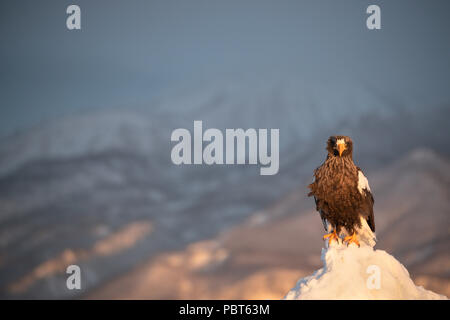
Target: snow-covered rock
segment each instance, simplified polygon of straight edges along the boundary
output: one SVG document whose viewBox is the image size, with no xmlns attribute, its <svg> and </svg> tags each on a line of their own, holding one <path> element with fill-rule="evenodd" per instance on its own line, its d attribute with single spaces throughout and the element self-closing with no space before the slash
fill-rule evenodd
<svg viewBox="0 0 450 320">
<path fill-rule="evenodd" d="M 405 267 L 391 255 L 382 250 L 375 250 L 370 246 L 363 246 L 359 248 L 353 244 L 348 247 L 344 244 L 333 243 L 330 247 L 322 250 L 323 267 L 310 276 L 300 279 L 294 288 L 289 291 L 284 299 L 288 300 L 313 299 L 446 299 L 448 298 L 415 285 Z"/>
</svg>

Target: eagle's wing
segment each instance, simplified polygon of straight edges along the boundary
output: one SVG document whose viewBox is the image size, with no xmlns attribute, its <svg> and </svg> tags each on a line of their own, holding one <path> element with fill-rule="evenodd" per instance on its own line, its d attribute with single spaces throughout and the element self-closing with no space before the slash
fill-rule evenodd
<svg viewBox="0 0 450 320">
<path fill-rule="evenodd" d="M 321 201 L 315 196 L 313 191 L 312 191 L 308 193 L 308 196 L 313 196 L 316 206 L 316 210 L 319 212 L 325 231 L 328 231 L 328 223 L 324 216 L 323 211 L 321 207 L 323 206 L 323 201 Z M 315 172 L 318 170 L 316 169 L 313 176 L 312 181 L 312 183 L 308 187 L 312 189 L 314 184 L 316 183 L 316 179 Z"/>
<path fill-rule="evenodd" d="M 325 231 L 328 231 L 328 223 L 324 215 L 322 208 L 321 209 L 322 205 L 320 203 L 319 199 L 316 198 L 316 196 L 314 196 L 315 203 L 316 205 L 316 209 L 319 213 L 324 227 Z"/>
<path fill-rule="evenodd" d="M 374 201 L 367 178 L 364 175 L 362 170 L 357 166 L 358 174 L 358 190 L 362 197 L 362 207 L 361 205 L 362 212 L 371 230 L 375 233 L 375 225 L 373 209 Z"/>
</svg>

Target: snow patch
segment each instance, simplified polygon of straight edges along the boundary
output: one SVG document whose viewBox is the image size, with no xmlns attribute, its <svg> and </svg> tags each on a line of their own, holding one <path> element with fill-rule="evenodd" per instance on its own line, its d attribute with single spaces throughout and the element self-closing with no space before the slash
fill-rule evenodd
<svg viewBox="0 0 450 320">
<path fill-rule="evenodd" d="M 300 279 L 294 288 L 289 291 L 284 299 L 289 300 L 312 299 L 447 299 L 447 297 L 432 292 L 414 284 L 406 268 L 391 255 L 382 250 L 375 250 L 369 246 L 356 247 L 352 245 L 348 247 L 342 244 L 335 244 L 326 249 L 322 249 L 322 255 L 323 267 L 310 276 Z"/>
</svg>

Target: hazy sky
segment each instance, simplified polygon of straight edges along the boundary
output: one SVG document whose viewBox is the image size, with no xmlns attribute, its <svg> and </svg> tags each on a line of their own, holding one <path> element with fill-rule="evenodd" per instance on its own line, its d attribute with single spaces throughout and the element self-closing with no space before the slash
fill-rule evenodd
<svg viewBox="0 0 450 320">
<path fill-rule="evenodd" d="M 273 76 L 281 78 L 288 73 L 319 83 L 323 80 L 346 82 L 350 91 L 353 83 L 362 83 L 402 99 L 411 96 L 422 99 L 424 107 L 434 104 L 450 102 L 450 18 L 450 1 L 362 1 L 358 0 L 264 1 L 168 0 L 148 1 L 140 0 L 106 1 L 102 0 L 42 1 L 3 0 L 0 4 L 0 67 L 0 135 L 5 135 L 48 118 L 89 109 L 146 106 L 150 106 L 153 99 L 180 85 L 214 81 L 226 77 L 240 78 L 243 73 L 273 72 Z M 66 8 L 71 3 L 80 5 L 82 13 L 82 31 L 70 31 L 66 29 Z M 369 4 L 378 4 L 381 8 L 382 30 L 370 31 L 365 27 L 366 9 Z"/>
</svg>

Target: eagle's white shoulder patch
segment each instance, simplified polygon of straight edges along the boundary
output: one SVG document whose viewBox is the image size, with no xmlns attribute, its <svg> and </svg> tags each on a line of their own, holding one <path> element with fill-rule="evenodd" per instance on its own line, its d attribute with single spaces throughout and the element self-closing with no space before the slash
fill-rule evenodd
<svg viewBox="0 0 450 320">
<path fill-rule="evenodd" d="M 366 189 L 367 191 L 371 191 L 369 185 L 367 178 L 364 176 L 363 172 L 359 170 L 358 173 L 358 189 L 361 195 L 362 193 L 363 195 L 363 189 Z"/>
</svg>

